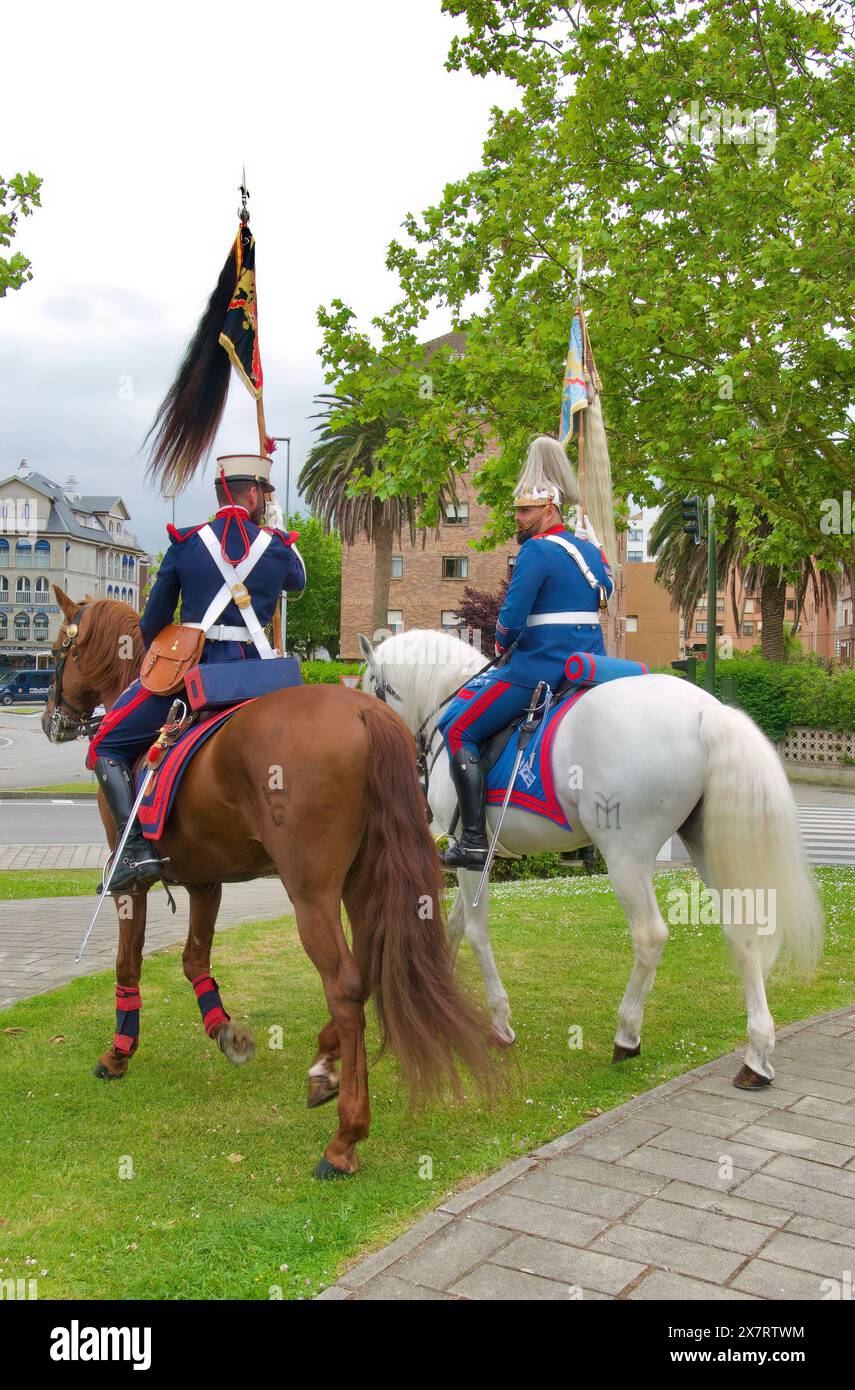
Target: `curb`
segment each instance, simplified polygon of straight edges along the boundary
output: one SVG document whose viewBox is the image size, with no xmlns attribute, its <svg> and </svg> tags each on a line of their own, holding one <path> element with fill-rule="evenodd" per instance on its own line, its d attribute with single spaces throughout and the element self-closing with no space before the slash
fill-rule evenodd
<svg viewBox="0 0 855 1390">
<path fill-rule="evenodd" d="M 46 792 L 22 790 L 8 790 L 0 789 L 0 801 L 31 801 L 52 802 L 56 801 L 73 802 L 92 802 L 97 801 L 97 788 L 89 792 L 82 787 L 79 791 L 62 793 L 58 792 Z"/>
<path fill-rule="evenodd" d="M 477 1203 L 551 1158 L 566 1154 L 579 1145 L 665 1097 L 684 1088 L 698 1078 L 742 1064 L 744 1051 L 743 1047 L 723 1055 L 670 1079 L 613 1109 L 538 1147 L 528 1154 L 509 1161 L 494 1173 L 467 1187 L 459 1188 L 399 1237 L 386 1246 L 355 1261 L 339 1278 L 335 1284 L 324 1290 L 313 1300 L 346 1301 L 368 1282 L 412 1252 L 420 1243 Z M 776 1031 L 776 1043 L 811 1026 L 853 1014 L 853 1004 L 839 1009 L 792 1023 Z"/>
</svg>

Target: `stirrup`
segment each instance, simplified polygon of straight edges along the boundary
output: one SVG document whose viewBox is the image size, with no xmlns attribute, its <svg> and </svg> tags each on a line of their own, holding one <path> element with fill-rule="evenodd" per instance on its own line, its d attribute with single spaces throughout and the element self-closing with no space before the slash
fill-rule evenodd
<svg viewBox="0 0 855 1390">
<path fill-rule="evenodd" d="M 455 842 L 440 854 L 440 861 L 446 868 L 460 868 L 483 869 L 486 862 L 489 847 L 486 842 L 483 846 L 468 846 L 462 840 Z"/>
</svg>

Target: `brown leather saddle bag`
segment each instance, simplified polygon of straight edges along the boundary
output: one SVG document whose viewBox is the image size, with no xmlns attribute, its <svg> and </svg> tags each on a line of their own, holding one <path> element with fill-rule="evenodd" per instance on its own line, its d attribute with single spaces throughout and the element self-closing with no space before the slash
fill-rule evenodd
<svg viewBox="0 0 855 1390">
<path fill-rule="evenodd" d="M 198 664 L 205 641 L 205 633 L 202 629 L 171 623 L 163 629 L 152 642 L 145 655 L 140 672 L 140 678 L 142 686 L 152 693 L 162 695 L 172 694 L 182 689 L 187 672 Z"/>
</svg>

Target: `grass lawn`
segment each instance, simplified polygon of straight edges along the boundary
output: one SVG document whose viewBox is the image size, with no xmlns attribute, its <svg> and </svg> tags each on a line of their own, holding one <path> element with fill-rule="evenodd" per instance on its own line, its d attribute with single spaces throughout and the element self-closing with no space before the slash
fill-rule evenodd
<svg viewBox="0 0 855 1390">
<path fill-rule="evenodd" d="M 94 894 L 101 877 L 100 871 L 91 869 L 67 869 L 63 870 L 10 870 L 0 872 L 0 901 Z"/>
<path fill-rule="evenodd" d="M 8 789 L 17 794 L 25 792 L 62 797 L 72 796 L 97 798 L 98 787 L 93 781 L 52 784 L 41 786 Z"/>
<path fill-rule="evenodd" d="M 48 870 L 9 870 L 0 872 L 0 901 L 85 895 L 94 895 L 101 878 L 101 871 L 93 869 L 52 869 Z M 163 885 L 158 883 L 150 891 L 163 892 Z"/>
<path fill-rule="evenodd" d="M 393 1058 L 385 1058 L 371 1071 L 372 1133 L 360 1149 L 363 1167 L 354 1180 L 318 1184 L 310 1175 L 335 1127 L 335 1108 L 305 1109 L 306 1074 L 325 1013 L 319 979 L 299 945 L 293 919 L 229 929 L 216 946 L 214 969 L 231 1014 L 253 1021 L 258 1049 L 254 1063 L 234 1070 L 205 1036 L 175 949 L 146 961 L 143 974 L 142 1044 L 125 1080 L 106 1084 L 89 1073 L 112 1033 L 113 976 L 87 977 L 0 1015 L 0 1278 L 38 1278 L 39 1298 L 269 1298 L 271 1287 L 287 1298 L 309 1298 L 335 1279 L 349 1259 L 394 1237 L 463 1181 L 475 1180 L 512 1158 L 678 1073 L 746 1042 L 744 1004 L 717 927 L 675 926 L 647 1007 L 641 1057 L 616 1067 L 610 1061 L 617 1006 L 630 972 L 629 934 L 606 878 L 506 883 L 495 890 L 492 930 L 497 959 L 511 999 L 518 1042 L 506 1058 L 509 1088 L 491 1110 L 476 1101 L 409 1114 Z M 850 1004 L 855 996 L 855 871 L 819 870 L 828 913 L 827 949 L 816 980 L 805 988 L 784 975 L 771 981 L 770 1003 L 778 1025 Z M 660 898 L 691 875 L 677 870 L 656 877 Z M 472 955 L 464 947 L 461 968 L 468 982 L 476 983 Z M 583 1049 L 568 1048 L 568 1029 L 582 1025 Z"/>
</svg>

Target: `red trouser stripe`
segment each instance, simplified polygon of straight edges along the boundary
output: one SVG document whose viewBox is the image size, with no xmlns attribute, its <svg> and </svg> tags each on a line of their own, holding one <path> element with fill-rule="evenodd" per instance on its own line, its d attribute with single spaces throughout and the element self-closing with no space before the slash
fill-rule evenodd
<svg viewBox="0 0 855 1390">
<path fill-rule="evenodd" d="M 95 735 L 91 741 L 86 761 L 87 767 L 91 769 L 98 754 L 98 748 L 105 735 L 115 729 L 129 713 L 149 698 L 150 692 L 142 686 L 137 693 L 127 704 L 109 711 L 104 717 Z"/>
<path fill-rule="evenodd" d="M 498 698 L 510 688 L 510 682 L 497 681 L 486 691 L 451 724 L 447 731 L 448 745 L 452 753 L 458 751 L 462 745 L 462 733 L 467 728 Z"/>
</svg>

